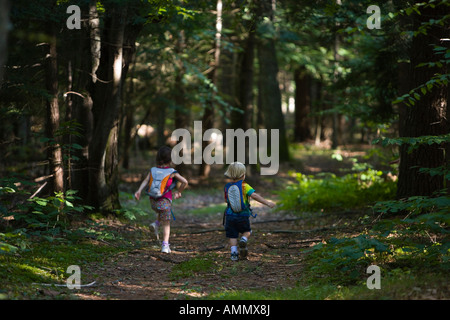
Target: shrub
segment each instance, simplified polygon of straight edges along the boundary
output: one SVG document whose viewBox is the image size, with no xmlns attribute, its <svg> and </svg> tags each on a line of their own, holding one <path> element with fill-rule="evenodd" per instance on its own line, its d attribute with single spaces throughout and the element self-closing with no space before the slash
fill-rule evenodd
<svg viewBox="0 0 450 320">
<path fill-rule="evenodd" d="M 330 173 L 319 174 L 315 177 L 297 173 L 296 176 L 298 183 L 287 187 L 284 191 L 280 192 L 281 202 L 281 209 L 289 210 L 320 211 L 339 210 L 353 208 L 359 208 L 373 204 L 378 201 L 389 200 L 395 196 L 396 188 L 396 183 L 392 181 L 383 178 L 383 172 L 374 170 L 370 168 L 358 173 L 350 173 L 340 177 Z"/>
</svg>

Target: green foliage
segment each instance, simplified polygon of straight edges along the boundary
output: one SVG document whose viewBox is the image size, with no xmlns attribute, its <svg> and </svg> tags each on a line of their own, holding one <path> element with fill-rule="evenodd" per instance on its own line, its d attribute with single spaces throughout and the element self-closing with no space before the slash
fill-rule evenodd
<svg viewBox="0 0 450 320">
<path fill-rule="evenodd" d="M 383 273 L 392 274 L 400 270 L 415 270 L 419 272 L 432 269 L 438 272 L 447 272 L 450 268 L 450 246 L 448 226 L 450 222 L 450 199 L 443 191 L 439 196 L 431 197 L 417 196 L 406 199 L 377 202 L 374 207 L 374 211 L 380 214 L 372 228 L 354 237 L 332 238 L 325 242 L 315 246 L 309 251 L 307 272 L 313 280 L 327 275 L 327 281 L 342 284 L 353 284 L 364 279 L 367 266 L 371 264 L 375 264 L 383 268 Z M 405 218 L 399 218 L 398 214 L 405 214 Z"/>
<path fill-rule="evenodd" d="M 176 265 L 172 269 L 170 276 L 173 280 L 177 280 L 194 276 L 198 273 L 205 272 L 212 270 L 215 266 L 215 258 L 211 255 L 206 256 L 200 256 L 193 258 L 189 260 Z"/>
<path fill-rule="evenodd" d="M 290 210 L 315 211 L 323 211 L 338 210 L 354 208 L 362 208 L 372 204 L 378 201 L 392 199 L 395 194 L 396 188 L 395 182 L 383 178 L 383 172 L 368 167 L 365 171 L 352 173 L 339 177 L 334 174 L 328 173 L 324 173 L 313 176 L 309 176 L 299 173 L 296 174 L 297 184 L 291 185 L 281 192 L 279 194 L 281 198 L 281 209 Z"/>
<path fill-rule="evenodd" d="M 390 252 L 389 247 L 376 238 L 361 233 L 360 235 L 352 238 L 331 238 L 325 244 L 321 243 L 313 247 L 308 255 L 309 265 L 307 272 L 313 273 L 318 278 L 326 274 L 328 277 L 327 281 L 342 284 L 348 284 L 361 278 L 365 271 L 365 268 L 373 262 L 375 257 L 379 257 Z"/>
<path fill-rule="evenodd" d="M 0 189 L 0 198 L 3 204 L 0 208 L 1 212 L 1 216 L 9 216 L 13 219 L 15 228 L 5 233 L 0 233 L 0 253 L 13 253 L 20 249 L 25 250 L 30 242 L 30 237 L 40 237 L 44 240 L 53 241 L 64 235 L 71 235 L 70 224 L 70 220 L 71 216 L 77 215 L 93 208 L 89 206 L 76 204 L 76 201 L 80 199 L 74 195 L 78 192 L 71 189 L 65 192 L 58 192 L 53 195 L 44 198 L 40 197 L 33 197 L 14 206 L 10 206 L 10 201 L 7 196 L 11 194 L 26 194 L 26 192 L 19 190 L 11 179 L 2 179 L 3 186 Z"/>
<path fill-rule="evenodd" d="M 391 145 L 399 145 L 397 146 L 405 145 L 409 145 L 408 152 L 412 152 L 418 148 L 422 145 L 431 145 L 435 144 L 439 145 L 447 143 L 450 143 L 450 133 L 442 135 L 434 136 L 430 136 L 408 137 L 404 137 L 392 138 L 382 137 L 374 139 L 372 142 L 374 144 L 380 143 L 384 147 Z"/>
<path fill-rule="evenodd" d="M 333 295 L 340 289 L 334 285 L 310 285 L 306 286 L 300 286 L 295 288 L 271 290 L 269 291 L 265 289 L 263 290 L 228 290 L 215 293 L 208 296 L 208 299 L 221 300 L 324 300 Z"/>
<path fill-rule="evenodd" d="M 442 191 L 440 196 L 428 197 L 430 196 L 415 196 L 404 199 L 389 201 L 378 202 L 373 208 L 378 212 L 396 214 L 394 213 L 408 212 L 410 216 L 416 216 L 425 214 L 429 217 L 432 213 L 436 218 L 440 215 L 450 214 L 450 198 L 446 194 L 446 190 Z"/>
<path fill-rule="evenodd" d="M 43 233 L 54 236 L 58 235 L 61 232 L 68 226 L 70 215 L 82 213 L 88 209 L 92 209 L 92 207 L 85 205 L 74 205 L 74 202 L 80 199 L 74 195 L 78 192 L 73 190 L 69 190 L 64 193 L 62 192 L 55 192 L 54 196 L 50 196 L 45 198 L 35 197 L 31 199 L 28 199 L 28 211 L 22 211 L 14 214 L 14 218 L 19 222 L 24 222 L 29 229 L 36 230 L 35 234 Z"/>
<path fill-rule="evenodd" d="M 400 270 L 414 270 L 418 272 L 432 269 L 436 272 L 447 272 L 450 267 L 450 241 L 429 241 L 429 232 L 434 229 L 421 222 L 416 222 L 421 224 L 422 232 L 418 232 L 411 221 L 382 220 L 373 230 L 355 237 L 333 238 L 310 249 L 307 258 L 307 266 L 305 273 L 309 275 L 309 281 L 320 281 L 321 278 L 326 277 L 325 281 L 337 284 L 355 284 L 366 279 L 366 270 L 369 265 L 375 264 L 381 267 L 384 274 L 392 274 Z"/>
<path fill-rule="evenodd" d="M 100 246 L 97 244 L 80 243 L 75 246 L 69 246 L 63 243 L 36 242 L 29 246 L 28 250 L 20 252 L 20 254 L 12 255 L 0 255 L 0 277 L 2 281 L 1 293 L 6 292 L 6 298 L 11 299 L 41 299 L 42 287 L 32 283 L 60 283 L 66 279 L 69 274 L 66 274 L 67 267 L 71 265 L 79 265 L 82 269 L 85 264 L 90 262 L 101 263 L 109 255 L 122 251 L 124 249 L 110 246 Z M 63 290 L 61 298 L 67 293 L 67 290 Z M 82 279 L 84 279 L 85 274 L 82 274 Z M 57 290 L 55 287 L 51 290 Z"/>
<path fill-rule="evenodd" d="M 23 229 L 18 229 L 11 232 L 0 233 L 0 253 L 16 253 L 19 249 L 24 250 L 26 249 L 29 243 L 27 239 Z"/>
</svg>

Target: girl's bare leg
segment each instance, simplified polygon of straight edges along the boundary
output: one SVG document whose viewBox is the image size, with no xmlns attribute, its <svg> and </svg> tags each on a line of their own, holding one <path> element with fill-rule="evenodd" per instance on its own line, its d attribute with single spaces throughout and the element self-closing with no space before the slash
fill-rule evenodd
<svg viewBox="0 0 450 320">
<path fill-rule="evenodd" d="M 163 242 L 169 243 L 170 233 L 170 221 L 161 221 L 160 224 L 162 228 L 163 234 Z"/>
</svg>

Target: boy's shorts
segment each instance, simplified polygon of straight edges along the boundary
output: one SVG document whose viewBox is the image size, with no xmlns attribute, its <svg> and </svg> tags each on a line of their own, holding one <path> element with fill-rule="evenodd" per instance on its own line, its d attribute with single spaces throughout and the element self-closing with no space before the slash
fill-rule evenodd
<svg viewBox="0 0 450 320">
<path fill-rule="evenodd" d="M 154 211 L 158 214 L 158 220 L 161 221 L 170 221 L 172 216 L 171 207 L 172 204 L 170 200 L 166 198 L 161 198 L 156 200 L 150 197 L 151 206 Z"/>
<path fill-rule="evenodd" d="M 247 216 L 238 216 L 226 215 L 225 227 L 226 235 L 227 238 L 236 239 L 239 237 L 239 233 L 250 232 L 251 232 L 249 217 Z"/>
</svg>

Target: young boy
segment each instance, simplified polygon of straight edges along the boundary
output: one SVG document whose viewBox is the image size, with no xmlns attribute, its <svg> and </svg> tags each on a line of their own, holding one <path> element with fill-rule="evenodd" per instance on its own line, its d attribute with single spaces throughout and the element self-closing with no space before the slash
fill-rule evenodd
<svg viewBox="0 0 450 320">
<path fill-rule="evenodd" d="M 250 202 L 250 198 L 255 200 L 271 208 L 275 207 L 275 203 L 269 201 L 258 195 L 252 187 L 244 181 L 245 177 L 246 169 L 245 165 L 239 162 L 232 162 L 229 166 L 224 175 L 233 180 L 225 186 L 225 200 L 228 206 L 225 212 L 225 226 L 226 236 L 229 240 L 231 251 L 231 260 L 236 261 L 240 258 L 245 259 L 248 253 L 247 242 L 252 232 L 250 227 L 249 216 L 251 215 Z M 238 250 L 238 239 L 239 233 L 242 233 L 239 243 L 239 253 Z"/>
</svg>

